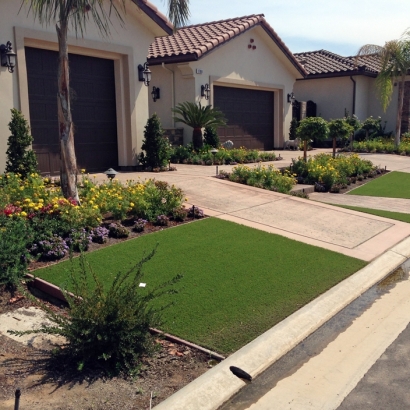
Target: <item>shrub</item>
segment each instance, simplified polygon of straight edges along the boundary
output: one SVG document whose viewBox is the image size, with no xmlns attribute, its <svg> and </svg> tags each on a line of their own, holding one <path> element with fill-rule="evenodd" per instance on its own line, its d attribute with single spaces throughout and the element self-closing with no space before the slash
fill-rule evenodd
<svg viewBox="0 0 410 410">
<path fill-rule="evenodd" d="M 9 287 L 15 287 L 27 271 L 27 267 L 29 260 L 29 254 L 27 247 L 29 240 L 30 232 L 27 225 L 24 220 L 2 216 L 0 218 L 0 284 L 3 284 Z"/>
<path fill-rule="evenodd" d="M 185 220 L 187 216 L 188 211 L 182 206 L 173 209 L 171 213 L 173 218 L 175 221 L 179 221 L 181 222 Z"/>
<path fill-rule="evenodd" d="M 24 180 L 29 174 L 36 173 L 38 165 L 34 151 L 27 148 L 33 143 L 33 138 L 30 133 L 30 129 L 27 122 L 21 112 L 16 109 L 11 109 L 12 117 L 9 127 L 11 134 L 8 140 L 8 148 L 6 152 L 7 157 L 6 166 L 6 172 L 9 172 L 19 174 Z"/>
<path fill-rule="evenodd" d="M 109 230 L 109 236 L 113 237 L 114 238 L 125 238 L 129 236 L 129 231 L 124 226 L 119 223 L 114 223 L 116 222 L 109 224 L 108 228 Z"/>
<path fill-rule="evenodd" d="M 133 231 L 138 232 L 138 233 L 143 232 L 148 221 L 144 219 L 140 218 L 136 220 L 135 223 L 133 227 Z"/>
<path fill-rule="evenodd" d="M 145 151 L 145 156 L 142 152 L 139 160 L 146 166 L 154 168 L 159 168 L 167 165 L 170 155 L 170 148 L 168 138 L 163 136 L 163 130 L 158 116 L 154 113 L 148 120 L 145 127 L 143 145 L 142 143 L 141 149 Z"/>
<path fill-rule="evenodd" d="M 96 243 L 102 244 L 107 242 L 109 234 L 109 230 L 106 228 L 102 226 L 100 226 L 93 229 L 92 229 L 90 233 L 92 241 Z"/>
<path fill-rule="evenodd" d="M 326 139 L 329 132 L 328 124 L 323 118 L 319 117 L 307 117 L 300 121 L 299 127 L 297 129 L 296 134 L 304 143 L 304 156 L 305 162 L 307 158 L 306 153 L 307 147 L 307 143 L 311 140 L 322 140 Z"/>
<path fill-rule="evenodd" d="M 48 239 L 45 239 L 33 244 L 30 251 L 33 255 L 39 255 L 41 259 L 46 260 L 57 260 L 62 258 L 68 254 L 69 248 L 65 241 L 58 235 L 54 234 L 53 236 Z"/>
<path fill-rule="evenodd" d="M 83 228 L 79 230 L 73 229 L 66 240 L 66 243 L 69 248 L 75 251 L 84 251 L 88 250 L 89 245 L 92 241 L 92 237 L 90 233 L 88 232 Z"/>
<path fill-rule="evenodd" d="M 211 126 L 207 126 L 206 128 L 205 126 L 204 139 L 204 143 L 214 148 L 218 148 L 220 144 L 220 142 L 219 137 L 215 128 Z"/>
<path fill-rule="evenodd" d="M 138 368 L 141 356 L 151 353 L 155 348 L 155 338 L 150 335 L 150 328 L 162 326 L 161 312 L 169 305 L 158 308 L 152 305 L 153 301 L 168 293 L 176 293 L 172 286 L 182 278 L 180 274 L 171 280 L 156 287 L 138 287 L 144 276 L 142 271 L 143 265 L 155 255 L 155 249 L 128 271 L 118 273 L 107 291 L 85 259 L 84 254 L 79 257 L 79 270 L 75 269 L 72 260 L 70 275 L 70 285 L 75 297 L 63 290 L 70 307 L 69 315 L 61 315 L 57 314 L 44 304 L 37 301 L 38 305 L 45 310 L 52 325 L 43 324 L 39 329 L 24 332 L 12 331 L 8 332 L 18 335 L 38 333 L 56 334 L 65 337 L 67 342 L 64 347 L 56 351 L 58 363 L 65 362 L 69 365 L 75 365 L 79 372 L 85 368 L 103 368 L 110 374 L 115 374 L 121 371 L 133 375 Z"/>
<path fill-rule="evenodd" d="M 188 217 L 195 218 L 203 218 L 204 216 L 204 214 L 203 210 L 198 207 L 194 206 L 192 206 L 192 207 L 188 209 Z"/>
<path fill-rule="evenodd" d="M 165 215 L 158 215 L 156 220 L 156 224 L 159 226 L 167 226 L 169 222 L 169 218 Z"/>
</svg>

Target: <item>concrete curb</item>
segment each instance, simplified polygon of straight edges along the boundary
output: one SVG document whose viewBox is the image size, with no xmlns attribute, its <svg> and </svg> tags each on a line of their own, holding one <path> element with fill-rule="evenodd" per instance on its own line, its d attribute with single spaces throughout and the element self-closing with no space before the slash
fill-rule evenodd
<svg viewBox="0 0 410 410">
<path fill-rule="evenodd" d="M 237 366 L 244 370 L 254 377 L 258 375 L 302 341 L 332 317 L 371 287 L 382 280 L 403 263 L 410 257 L 410 238 L 406 238 L 356 273 L 317 298 L 245 346 L 198 378 L 155 407 L 158 410 L 216 410 L 224 403 L 245 386 L 244 382 L 233 375 L 229 369 L 230 366 Z"/>
</svg>

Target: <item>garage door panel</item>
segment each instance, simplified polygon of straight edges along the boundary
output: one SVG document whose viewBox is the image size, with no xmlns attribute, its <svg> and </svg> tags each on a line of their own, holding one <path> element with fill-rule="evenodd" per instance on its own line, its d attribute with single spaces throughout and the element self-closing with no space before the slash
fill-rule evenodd
<svg viewBox="0 0 410 410">
<path fill-rule="evenodd" d="M 86 169 L 90 172 L 103 171 L 110 167 L 118 167 L 118 157 L 116 111 L 114 71 L 114 61 L 79 55 L 69 54 L 70 68 L 70 84 L 72 96 L 71 106 L 75 133 L 74 138 L 78 167 Z M 30 120 L 34 139 L 33 148 L 38 156 L 41 156 L 40 169 L 43 174 L 51 174 L 59 172 L 60 147 L 59 142 L 57 108 L 57 80 L 58 52 L 26 47 L 26 55 L 30 111 Z"/>
<path fill-rule="evenodd" d="M 252 149 L 269 150 L 273 150 L 273 92 L 230 87 L 214 86 L 214 105 L 222 111 L 227 119 L 227 126 L 217 128 L 221 143 L 229 139 L 233 141 L 235 147 L 244 146 Z"/>
</svg>

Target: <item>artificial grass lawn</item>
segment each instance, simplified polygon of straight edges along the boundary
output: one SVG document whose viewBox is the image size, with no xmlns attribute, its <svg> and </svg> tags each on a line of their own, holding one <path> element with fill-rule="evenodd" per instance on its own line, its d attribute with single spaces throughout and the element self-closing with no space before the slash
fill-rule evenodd
<svg viewBox="0 0 410 410">
<path fill-rule="evenodd" d="M 348 192 L 347 194 L 353 195 L 374 196 L 380 197 L 401 198 L 410 199 L 410 173 L 407 173 L 394 171 L 365 184 L 358 188 Z"/>
<path fill-rule="evenodd" d="M 161 329 L 224 354 L 232 353 L 325 291 L 364 266 L 366 262 L 336 253 L 223 220 L 209 218 L 204 220 L 147 235 L 87 254 L 87 259 L 103 282 L 110 283 L 116 273 L 139 261 L 143 253 L 149 251 L 158 243 L 158 251 L 152 260 L 146 264 L 144 281 L 148 287 L 161 283 L 181 273 L 185 276 L 176 286 L 181 291 L 175 295 L 167 295 L 157 302 L 163 304 L 171 300 L 176 303 L 164 312 L 165 325 Z M 38 276 L 59 286 L 65 282 L 69 265 L 69 261 L 35 271 Z"/>
<path fill-rule="evenodd" d="M 361 212 L 375 215 L 392 219 L 404 222 L 410 223 L 410 214 L 395 212 L 374 209 L 364 208 L 351 206 L 341 205 L 337 205 L 340 207 L 349 209 Z"/>
</svg>

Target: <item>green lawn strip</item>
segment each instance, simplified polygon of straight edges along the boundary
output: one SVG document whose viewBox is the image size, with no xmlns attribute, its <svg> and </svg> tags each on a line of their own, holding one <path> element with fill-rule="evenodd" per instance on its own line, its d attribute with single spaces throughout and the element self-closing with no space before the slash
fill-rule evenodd
<svg viewBox="0 0 410 410">
<path fill-rule="evenodd" d="M 173 334 L 225 354 L 232 353 L 331 287 L 366 265 L 363 261 L 272 234 L 214 218 L 204 220 L 155 233 L 131 240 L 87 254 L 87 259 L 104 283 L 110 283 L 116 272 L 125 269 L 140 259 L 143 253 L 149 251 L 158 243 L 159 247 L 156 256 L 146 265 L 144 281 L 150 287 L 169 279 L 180 273 L 185 275 L 177 287 L 181 291 L 175 295 L 167 295 L 158 302 L 163 304 L 173 300 L 176 304 L 164 311 L 165 324 L 162 329 Z M 38 276 L 60 286 L 66 281 L 69 262 L 65 262 L 36 271 Z"/>
<path fill-rule="evenodd" d="M 373 209 L 357 207 L 353 206 L 341 205 L 330 204 L 332 205 L 361 212 L 379 216 L 396 220 L 404 222 L 410 223 L 410 214 L 395 212 L 393 212 L 382 210 Z"/>
<path fill-rule="evenodd" d="M 380 197 L 401 198 L 410 199 L 410 173 L 400 172 L 394 171 L 380 177 L 367 183 L 366 184 L 348 192 L 347 194 L 353 195 L 372 196 Z"/>
</svg>

